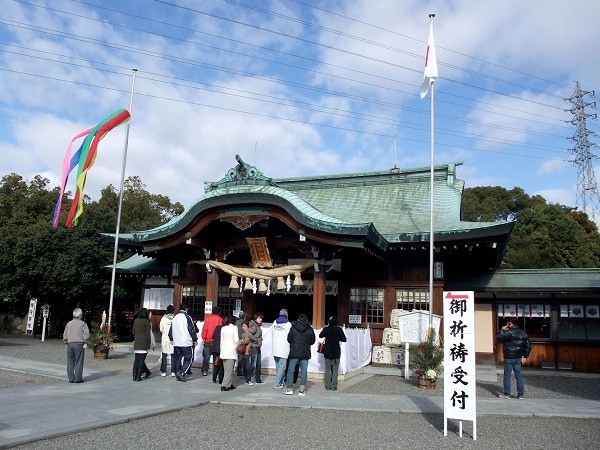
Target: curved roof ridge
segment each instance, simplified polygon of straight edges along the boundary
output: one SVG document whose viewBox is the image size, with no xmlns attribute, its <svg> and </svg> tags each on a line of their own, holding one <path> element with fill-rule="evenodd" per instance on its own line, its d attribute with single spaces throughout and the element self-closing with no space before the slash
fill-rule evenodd
<svg viewBox="0 0 600 450">
<path fill-rule="evenodd" d="M 171 233 L 183 228 L 192 221 L 197 214 L 203 210 L 202 205 L 209 201 L 220 197 L 233 196 L 244 194 L 269 195 L 283 199 L 299 212 L 307 217 L 310 221 L 314 221 L 316 225 L 331 225 L 352 228 L 368 228 L 372 226 L 372 222 L 351 223 L 341 219 L 325 214 L 304 200 L 296 194 L 285 189 L 272 185 L 240 184 L 217 188 L 206 192 L 198 198 L 178 216 L 173 218 L 169 222 L 148 230 L 126 233 L 122 236 L 129 236 L 133 238 L 146 238 L 152 235 L 160 235 L 166 232 Z M 113 234 L 106 233 L 107 237 Z"/>
</svg>

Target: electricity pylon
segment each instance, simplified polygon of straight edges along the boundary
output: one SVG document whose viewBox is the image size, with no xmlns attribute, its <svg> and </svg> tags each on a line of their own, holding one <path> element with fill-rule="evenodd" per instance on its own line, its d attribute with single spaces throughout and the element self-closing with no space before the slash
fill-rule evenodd
<svg viewBox="0 0 600 450">
<path fill-rule="evenodd" d="M 567 100 L 573 105 L 569 112 L 573 115 L 573 119 L 569 122 L 574 125 L 576 129 L 575 134 L 569 139 L 575 143 L 575 147 L 570 150 L 575 157 L 568 162 L 577 167 L 577 188 L 576 205 L 578 209 L 586 213 L 589 219 L 600 225 L 600 198 L 594 172 L 592 161 L 599 157 L 592 153 L 591 149 L 599 146 L 588 140 L 588 136 L 597 134 L 587 128 L 587 119 L 596 119 L 598 114 L 592 113 L 587 113 L 585 108 L 596 108 L 596 102 L 585 102 L 584 97 L 588 95 L 594 96 L 594 91 L 583 91 L 579 82 L 577 80 L 575 93 Z"/>
</svg>

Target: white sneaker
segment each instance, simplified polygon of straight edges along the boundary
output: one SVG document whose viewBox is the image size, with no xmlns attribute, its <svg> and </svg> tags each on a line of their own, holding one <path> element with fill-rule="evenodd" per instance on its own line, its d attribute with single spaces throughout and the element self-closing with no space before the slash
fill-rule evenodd
<svg viewBox="0 0 600 450">
<path fill-rule="evenodd" d="M 176 375 L 173 371 L 171 374 L 171 377 L 176 377 Z"/>
<path fill-rule="evenodd" d="M 286 388 L 283 392 L 284 395 L 293 395 L 293 390 L 287 389 Z"/>
<path fill-rule="evenodd" d="M 299 391 L 298 394 L 300 396 L 306 396 L 306 392 L 304 391 Z"/>
<path fill-rule="evenodd" d="M 166 377 L 167 374 L 162 372 L 161 373 L 161 377 Z"/>
</svg>

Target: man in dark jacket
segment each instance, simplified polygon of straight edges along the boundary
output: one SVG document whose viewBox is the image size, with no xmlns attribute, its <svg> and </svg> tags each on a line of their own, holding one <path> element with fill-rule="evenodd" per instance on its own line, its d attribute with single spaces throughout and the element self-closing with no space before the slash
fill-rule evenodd
<svg viewBox="0 0 600 450">
<path fill-rule="evenodd" d="M 325 362 L 325 366 L 324 379 L 326 390 L 337 390 L 338 380 L 338 375 L 341 353 L 340 342 L 346 342 L 347 340 L 344 331 L 337 324 L 337 318 L 333 316 L 328 319 L 328 326 L 324 328 L 319 335 L 319 338 L 325 339 L 323 354 Z"/>
<path fill-rule="evenodd" d="M 526 333 L 517 327 L 517 318 L 509 318 L 506 325 L 501 329 L 497 335 L 497 341 L 503 342 L 504 346 L 503 350 L 504 358 L 504 376 L 503 385 L 504 393 L 499 397 L 504 398 L 512 398 L 511 393 L 511 371 L 514 371 L 517 385 L 517 399 L 524 399 L 524 381 L 521 371 L 522 367 L 530 353 L 531 347 L 529 339 Z"/>
<path fill-rule="evenodd" d="M 299 396 L 306 396 L 306 390 L 308 362 L 311 357 L 311 347 L 315 342 L 315 333 L 309 322 L 305 314 L 300 314 L 297 322 L 293 323 L 288 335 L 287 339 L 290 344 L 289 361 L 288 370 L 286 376 L 286 388 L 283 393 L 285 395 L 293 395 L 293 377 L 296 366 L 300 365 L 300 373 L 301 379 L 299 392 Z"/>
</svg>

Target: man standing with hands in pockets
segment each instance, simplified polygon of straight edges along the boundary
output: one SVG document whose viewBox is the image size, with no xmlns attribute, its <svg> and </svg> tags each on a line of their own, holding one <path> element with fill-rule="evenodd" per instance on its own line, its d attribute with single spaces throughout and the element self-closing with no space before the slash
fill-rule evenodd
<svg viewBox="0 0 600 450">
<path fill-rule="evenodd" d="M 531 347 L 527 334 L 516 325 L 517 319 L 514 317 L 508 319 L 506 325 L 501 329 L 497 335 L 497 341 L 504 343 L 503 353 L 504 355 L 504 376 L 503 385 L 504 393 L 499 397 L 504 398 L 512 398 L 511 391 L 511 372 L 514 371 L 517 385 L 517 399 L 524 399 L 524 381 L 521 371 L 522 367 L 530 353 Z"/>
</svg>

